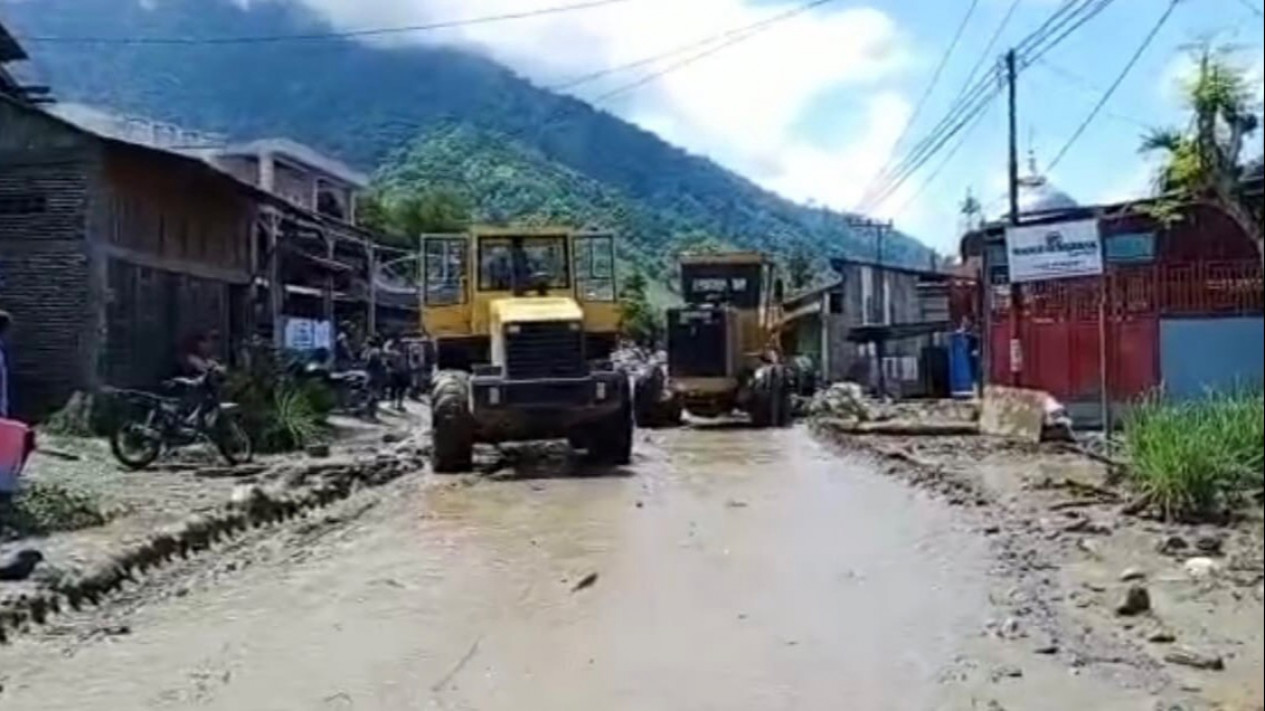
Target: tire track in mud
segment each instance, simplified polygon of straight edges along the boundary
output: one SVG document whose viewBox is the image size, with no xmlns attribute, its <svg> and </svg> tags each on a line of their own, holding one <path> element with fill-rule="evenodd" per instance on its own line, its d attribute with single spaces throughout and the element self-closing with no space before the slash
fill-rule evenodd
<svg viewBox="0 0 1265 711">
<path fill-rule="evenodd" d="M 255 540 L 254 531 L 268 536 L 270 528 L 298 518 L 307 518 L 317 511 L 348 498 L 362 489 L 379 487 L 425 467 L 423 449 L 399 448 L 396 454 L 343 462 L 315 462 L 297 467 L 285 467 L 271 487 L 247 483 L 235 488 L 229 501 L 213 512 L 193 516 L 180 524 L 158 532 L 116 554 L 80 575 L 26 587 L 0 601 L 0 646 L 16 635 L 30 633 L 34 627 L 45 625 L 62 612 L 79 612 L 89 607 L 102 607 L 128 584 L 141 589 L 146 578 L 158 575 L 165 568 L 190 561 L 200 555 L 215 550 L 222 554 L 238 539 Z"/>
</svg>

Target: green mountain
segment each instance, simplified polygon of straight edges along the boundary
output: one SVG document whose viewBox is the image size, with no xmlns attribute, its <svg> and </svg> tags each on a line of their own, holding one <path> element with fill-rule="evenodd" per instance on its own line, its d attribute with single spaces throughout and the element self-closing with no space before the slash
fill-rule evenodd
<svg viewBox="0 0 1265 711">
<path fill-rule="evenodd" d="M 239 138 L 284 134 L 378 174 L 388 192 L 451 186 L 466 195 L 482 216 L 502 219 L 559 217 L 619 231 L 631 256 L 647 267 L 661 266 L 682 240 L 709 236 L 729 243 L 787 254 L 798 249 L 825 256 L 873 257 L 873 238 L 852 228 L 843 214 L 792 203 L 702 157 L 692 155 L 639 128 L 577 100 L 541 89 L 497 63 L 468 52 L 434 47 L 376 47 L 345 39 L 229 43 L 48 41 L 52 38 L 183 38 L 264 37 L 326 32 L 331 28 L 291 0 L 243 3 L 219 0 L 29 0 L 0 5 L 0 19 L 27 43 L 36 80 L 51 85 L 60 99 L 100 105 Z M 908 263 L 926 264 L 926 249 L 899 233 L 885 241 L 884 257 Z"/>
</svg>

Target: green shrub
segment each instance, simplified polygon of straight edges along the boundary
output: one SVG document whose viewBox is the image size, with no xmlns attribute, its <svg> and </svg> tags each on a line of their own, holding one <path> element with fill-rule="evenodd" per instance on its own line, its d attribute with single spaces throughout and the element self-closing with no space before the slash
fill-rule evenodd
<svg viewBox="0 0 1265 711">
<path fill-rule="evenodd" d="M 10 502 L 0 501 L 0 540 L 33 535 L 42 535 L 58 531 L 71 531 L 105 524 L 108 518 L 103 511 L 96 495 L 72 490 L 60 485 L 28 481 Z"/>
<path fill-rule="evenodd" d="M 1130 459 L 1132 481 L 1166 518 L 1191 518 L 1221 513 L 1234 504 L 1246 490 L 1259 489 L 1265 481 L 1263 449 L 1265 440 L 1265 398 L 1260 390 L 1208 395 L 1190 402 L 1173 402 L 1155 398 L 1143 403 L 1126 418 L 1124 433 L 1125 450 Z"/>
<path fill-rule="evenodd" d="M 319 434 L 322 421 L 310 391 L 305 388 L 287 385 L 275 390 L 271 411 L 267 412 L 261 430 L 259 445 L 263 451 L 289 451 L 302 448 L 313 441 Z"/>
<path fill-rule="evenodd" d="M 325 425 L 325 419 L 333 407 L 335 399 L 328 389 L 316 382 L 301 382 L 292 377 L 273 350 L 260 348 L 250 353 L 247 366 L 230 373 L 227 389 L 227 398 L 238 404 L 240 421 L 251 437 L 258 452 L 283 452 L 303 448 L 319 436 Z"/>
</svg>

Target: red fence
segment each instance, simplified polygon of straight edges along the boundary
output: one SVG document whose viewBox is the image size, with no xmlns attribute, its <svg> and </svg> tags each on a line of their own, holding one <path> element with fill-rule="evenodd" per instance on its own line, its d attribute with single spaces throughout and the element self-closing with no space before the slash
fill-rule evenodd
<svg viewBox="0 0 1265 711">
<path fill-rule="evenodd" d="M 1099 336 L 1105 331 L 1107 388 L 1114 401 L 1130 399 L 1159 385 L 1161 378 L 1159 362 L 1159 321 L 1161 317 L 1211 317 L 1261 314 L 1264 307 L 1260 262 L 1237 261 L 1114 267 L 1106 276 L 1032 283 L 1020 286 L 1018 319 L 1012 319 L 1007 299 L 993 305 L 989 375 L 994 383 L 1010 383 L 1045 390 L 1066 402 L 1094 398 L 1101 390 L 1103 353 Z M 1021 364 L 1017 377 L 1012 370 L 1012 334 L 1017 326 Z"/>
</svg>

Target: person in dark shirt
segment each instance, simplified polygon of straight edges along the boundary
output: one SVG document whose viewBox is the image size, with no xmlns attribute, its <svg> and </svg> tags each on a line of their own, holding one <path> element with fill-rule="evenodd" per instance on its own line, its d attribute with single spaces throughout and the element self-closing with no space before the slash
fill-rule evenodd
<svg viewBox="0 0 1265 711">
<path fill-rule="evenodd" d="M 180 377 L 191 378 L 199 378 L 212 373 L 223 373 L 223 366 L 214 358 L 214 338 L 212 333 L 199 333 L 192 336 L 189 340 L 179 359 L 178 366 L 178 373 Z"/>
<path fill-rule="evenodd" d="M 383 352 L 387 370 L 388 384 L 388 397 L 397 411 L 404 411 L 404 399 L 407 393 L 409 384 L 409 374 L 407 356 L 404 343 L 394 337 L 385 344 Z"/>
</svg>

